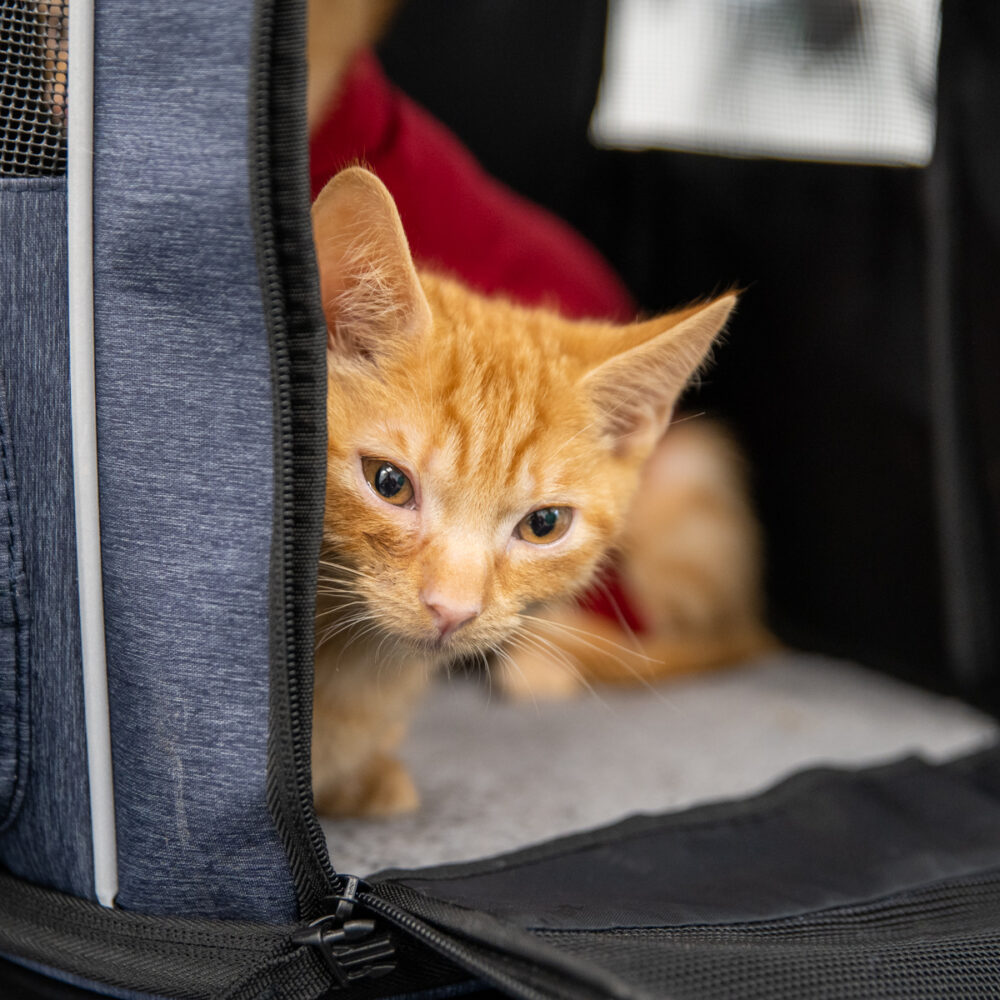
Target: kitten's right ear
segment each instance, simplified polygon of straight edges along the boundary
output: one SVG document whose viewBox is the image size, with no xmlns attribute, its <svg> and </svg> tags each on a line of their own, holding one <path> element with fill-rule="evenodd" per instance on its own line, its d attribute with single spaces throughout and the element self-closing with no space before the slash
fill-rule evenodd
<svg viewBox="0 0 1000 1000">
<path fill-rule="evenodd" d="M 353 166 L 338 173 L 324 188 L 312 206 L 312 220 L 319 272 L 321 297 L 327 324 L 329 351 L 336 356 L 377 362 L 379 356 L 390 353 L 395 343 L 430 327 L 431 313 L 417 276 L 396 206 L 384 185 L 370 171 Z"/>
<path fill-rule="evenodd" d="M 711 301 L 682 309 L 666 315 L 615 329 L 607 341 L 616 351 L 587 373 L 582 383 L 599 411 L 599 424 L 617 452 L 650 450 L 666 429 L 678 397 L 704 360 L 725 324 L 736 302 L 736 293 L 727 293 Z"/>
</svg>

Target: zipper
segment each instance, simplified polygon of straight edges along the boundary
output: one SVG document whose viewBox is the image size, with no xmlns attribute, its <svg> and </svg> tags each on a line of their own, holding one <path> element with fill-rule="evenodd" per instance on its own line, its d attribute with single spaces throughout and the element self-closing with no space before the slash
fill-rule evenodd
<svg viewBox="0 0 1000 1000">
<path fill-rule="evenodd" d="M 354 910 L 358 903 L 357 891 L 360 880 L 354 876 L 343 876 L 342 880 L 343 890 L 327 901 L 335 907 L 332 913 L 318 918 L 293 933 L 292 942 L 297 945 L 311 947 L 319 953 L 327 968 L 336 987 L 344 988 L 359 980 L 380 978 L 395 970 L 396 965 L 394 945 L 386 932 L 378 932 L 375 920 L 356 917 Z"/>
<path fill-rule="evenodd" d="M 364 881 L 355 876 L 340 875 L 340 892 L 326 900 L 334 910 L 292 933 L 293 944 L 312 949 L 318 953 L 329 971 L 334 988 L 345 988 L 361 980 L 379 978 L 396 969 L 395 949 L 390 936 L 384 931 L 379 931 L 379 923 L 375 919 L 358 917 L 355 912 L 360 909 L 403 931 L 459 966 L 525 1000 L 551 1000 L 551 995 L 534 990 L 483 960 L 477 950 L 465 945 L 377 895 Z"/>
<path fill-rule="evenodd" d="M 486 914 L 440 903 L 394 883 L 393 894 L 403 896 L 408 910 L 379 894 L 378 888 L 356 879 L 356 901 L 366 909 L 480 979 L 521 1000 L 648 1000 L 646 995 L 601 969 L 560 953 L 526 931 L 503 924 Z M 428 920 L 447 921 L 446 926 L 436 926 Z"/>
<path fill-rule="evenodd" d="M 388 927 L 429 948 L 475 979 L 489 984 L 520 1000 L 645 1000 L 644 996 L 603 971 L 562 955 L 523 932 L 503 926 L 485 915 L 454 908 L 455 928 L 437 926 L 379 894 L 377 890 L 356 876 L 340 875 L 340 891 L 326 900 L 329 912 L 292 932 L 291 943 L 318 954 L 324 964 L 334 990 L 347 989 L 361 981 L 382 978 L 397 969 L 396 947 Z M 397 885 L 393 893 L 401 893 L 419 911 L 419 896 Z M 461 927 L 463 914 L 469 918 L 465 927 Z M 425 900 L 436 910 L 437 901 Z"/>
<path fill-rule="evenodd" d="M 483 959 L 479 953 L 437 930 L 406 911 L 398 908 L 370 892 L 364 892 L 358 899 L 367 909 L 431 947 L 440 954 L 488 982 L 506 991 L 512 996 L 532 1000 L 551 1000 L 551 995 L 526 986 L 523 982 L 510 976 Z"/>
<path fill-rule="evenodd" d="M 297 381 L 311 377 L 311 332 L 316 325 L 309 288 L 314 279 L 308 206 L 309 198 L 302 144 L 304 133 L 304 76 L 300 62 L 304 50 L 305 4 L 297 0 L 258 0 L 255 13 L 254 62 L 250 86 L 250 190 L 263 306 L 271 349 L 275 431 L 275 550 L 272 560 L 272 620 L 279 626 L 272 640 L 271 693 L 267 777 L 268 806 L 288 857 L 300 918 L 323 916 L 325 899 L 335 890 L 336 875 L 329 858 L 325 838 L 313 808 L 311 785 L 311 631 L 296 614 L 307 614 L 308 593 L 297 592 L 297 575 L 309 549 L 299 536 L 310 529 L 296 525 L 296 496 L 301 487 L 295 471 L 315 459 L 316 435 L 298 428 L 304 438 L 297 440 L 292 411 L 305 390 Z M 325 355 L 325 338 L 315 351 L 321 366 Z"/>
</svg>

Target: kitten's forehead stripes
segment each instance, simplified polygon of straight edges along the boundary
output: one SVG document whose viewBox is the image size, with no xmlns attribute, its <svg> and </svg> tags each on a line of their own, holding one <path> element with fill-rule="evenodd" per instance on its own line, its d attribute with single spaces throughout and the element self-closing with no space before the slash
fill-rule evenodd
<svg viewBox="0 0 1000 1000">
<path fill-rule="evenodd" d="M 453 469 L 456 476 L 467 482 L 481 482 L 509 492 L 524 483 L 534 450 L 551 424 L 554 416 L 549 405 L 551 374 L 538 345 L 522 343 L 516 354 L 498 355 L 488 337 L 451 342 L 445 370 L 439 377 L 438 397 L 442 420 L 454 442 Z"/>
</svg>

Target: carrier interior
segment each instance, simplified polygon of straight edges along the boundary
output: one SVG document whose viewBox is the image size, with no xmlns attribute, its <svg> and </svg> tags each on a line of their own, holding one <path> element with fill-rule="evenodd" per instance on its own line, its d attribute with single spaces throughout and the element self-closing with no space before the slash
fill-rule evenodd
<svg viewBox="0 0 1000 1000">
<path fill-rule="evenodd" d="M 714 673 L 647 688 L 601 689 L 563 702 L 511 703 L 492 693 L 484 679 L 462 676 L 441 680 L 425 699 L 401 752 L 423 795 L 417 812 L 390 820 L 322 820 L 334 864 L 339 870 L 365 875 L 387 867 L 417 867 L 484 857 L 611 822 L 636 813 L 672 810 L 711 800 L 751 794 L 804 767 L 824 765 L 869 765 L 916 752 L 937 761 L 979 748 L 997 736 L 996 722 L 964 703 L 921 690 L 855 664 L 802 653 L 786 652 Z"/>
<path fill-rule="evenodd" d="M 935 524 L 939 469 L 932 447 L 936 415 L 930 409 L 925 279 L 935 244 L 925 241 L 926 171 L 884 165 L 918 162 L 933 142 L 931 119 L 919 154 L 892 152 L 844 153 L 817 164 L 814 150 L 789 163 L 764 151 L 679 144 L 636 153 L 591 148 L 586 137 L 594 102 L 580 95 L 600 83 L 606 4 L 506 4 L 493 21 L 470 8 L 426 1 L 402 10 L 376 50 L 392 80 L 445 121 L 495 175 L 580 227 L 621 270 L 645 309 L 654 310 L 692 300 L 726 279 L 752 284 L 734 330 L 696 404 L 731 421 L 748 449 L 766 535 L 770 602 L 792 629 L 775 629 L 791 648 L 752 662 L 647 688 L 600 688 L 562 702 L 514 703 L 497 694 L 483 675 L 444 676 L 423 701 L 400 753 L 422 793 L 420 809 L 394 820 L 321 820 L 336 868 L 357 874 L 481 858 L 621 819 L 760 791 L 795 771 L 816 765 L 868 766 L 915 753 L 937 761 L 972 751 L 997 737 L 996 721 L 964 702 L 926 689 L 960 691 L 947 660 L 941 606 L 953 588 L 940 572 Z M 933 88 L 937 5 L 926 9 Z M 519 44 L 516 77 L 499 33 Z M 718 74 L 742 95 L 731 59 Z M 965 230 L 956 223 L 957 266 L 967 251 Z M 773 84 L 783 95 L 798 96 L 784 78 Z M 725 64 L 722 42 L 709 55 Z"/>
</svg>

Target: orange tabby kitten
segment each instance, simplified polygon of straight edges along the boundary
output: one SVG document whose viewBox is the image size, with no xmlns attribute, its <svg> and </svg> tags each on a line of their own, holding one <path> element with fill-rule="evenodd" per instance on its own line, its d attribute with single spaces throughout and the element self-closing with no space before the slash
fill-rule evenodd
<svg viewBox="0 0 1000 1000">
<path fill-rule="evenodd" d="M 444 277 L 415 270 L 393 200 L 379 180 L 362 168 L 349 168 L 332 179 L 314 204 L 313 219 L 328 337 L 328 486 L 318 604 L 313 767 L 315 802 L 321 813 L 387 815 L 415 807 L 418 795 L 407 772 L 393 756 L 414 701 L 438 663 L 495 650 L 513 635 L 530 651 L 546 648 L 558 626 L 566 652 L 579 657 L 583 676 L 654 675 L 663 623 L 678 634 L 661 650 L 691 668 L 744 654 L 761 638 L 756 611 L 754 531 L 740 487 L 716 437 L 704 448 L 693 425 L 674 446 L 660 444 L 678 395 L 705 357 L 735 303 L 733 295 L 628 326 L 568 321 L 552 313 L 483 297 Z M 545 620 L 535 608 L 582 592 L 611 547 L 620 541 L 635 557 L 627 572 L 653 628 L 643 653 L 622 653 L 613 634 L 595 642 L 573 629 L 594 626 L 569 610 Z M 549 657 L 521 654 L 507 680 L 514 691 L 548 690 L 571 673 L 552 670 Z M 675 489 L 673 514 L 657 498 Z"/>
</svg>

